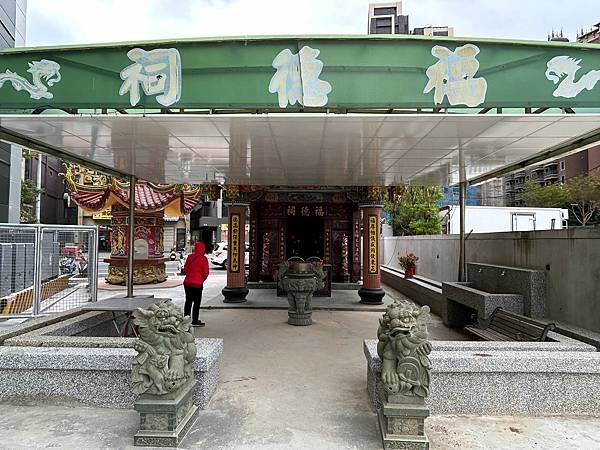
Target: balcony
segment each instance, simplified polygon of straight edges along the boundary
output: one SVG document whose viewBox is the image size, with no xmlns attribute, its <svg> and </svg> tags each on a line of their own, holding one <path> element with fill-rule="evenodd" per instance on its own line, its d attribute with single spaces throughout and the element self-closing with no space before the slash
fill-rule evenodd
<svg viewBox="0 0 600 450">
<path fill-rule="evenodd" d="M 550 163 L 543 166 L 544 170 L 544 180 L 545 184 L 551 184 L 557 182 L 558 182 L 559 177 L 558 172 L 559 172 L 558 167 L 558 162 L 552 162 L 554 163 Z"/>
<path fill-rule="evenodd" d="M 526 180 L 526 175 L 525 171 L 521 171 L 514 174 L 514 185 L 515 187 L 519 187 L 524 185 Z"/>
<path fill-rule="evenodd" d="M 530 180 L 536 182 L 538 182 L 543 181 L 544 177 L 544 167 L 538 167 L 531 170 L 530 175 Z"/>
</svg>

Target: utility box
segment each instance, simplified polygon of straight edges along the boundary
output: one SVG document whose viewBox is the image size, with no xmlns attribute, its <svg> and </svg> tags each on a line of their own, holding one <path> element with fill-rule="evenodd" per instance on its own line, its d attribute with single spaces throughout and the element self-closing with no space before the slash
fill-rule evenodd
<svg viewBox="0 0 600 450">
<path fill-rule="evenodd" d="M 59 242 L 54 241 L 52 245 L 52 254 L 50 263 L 51 269 L 51 276 L 54 278 L 58 276 L 60 271 L 59 265 L 61 254 L 61 247 Z"/>
<path fill-rule="evenodd" d="M 568 209 L 558 208 L 503 207 L 473 206 L 467 206 L 465 210 L 465 233 L 482 233 L 528 231 L 549 230 L 566 228 L 568 219 Z M 460 206 L 450 205 L 440 209 L 439 215 L 442 222 L 443 234 L 460 234 Z"/>
<path fill-rule="evenodd" d="M 19 292 L 25 288 L 25 244 L 18 243 L 16 244 L 12 244 L 12 292 Z"/>
<path fill-rule="evenodd" d="M 41 278 L 42 282 L 52 278 L 58 274 L 58 255 L 55 256 L 55 232 L 45 232 L 42 234 L 41 245 Z M 53 268 L 56 263 L 56 270 Z"/>
<path fill-rule="evenodd" d="M 9 295 L 12 291 L 12 244 L 6 243 L 0 243 L 0 297 L 5 297 Z"/>
<path fill-rule="evenodd" d="M 35 263 L 35 244 L 31 243 L 25 243 L 25 287 L 27 288 L 33 286 L 34 279 Z"/>
</svg>

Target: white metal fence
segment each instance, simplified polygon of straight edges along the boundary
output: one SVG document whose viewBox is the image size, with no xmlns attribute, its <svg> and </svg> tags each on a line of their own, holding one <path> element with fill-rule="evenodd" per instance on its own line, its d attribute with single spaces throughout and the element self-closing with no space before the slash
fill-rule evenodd
<svg viewBox="0 0 600 450">
<path fill-rule="evenodd" d="M 37 317 L 67 310 L 97 300 L 98 240 L 97 227 L 80 226 L 0 224 L 0 318 Z"/>
</svg>

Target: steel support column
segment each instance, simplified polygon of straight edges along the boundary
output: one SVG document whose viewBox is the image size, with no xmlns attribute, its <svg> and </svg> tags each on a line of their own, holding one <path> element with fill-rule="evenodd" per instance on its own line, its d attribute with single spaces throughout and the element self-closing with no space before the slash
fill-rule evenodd
<svg viewBox="0 0 600 450">
<path fill-rule="evenodd" d="M 43 231 L 41 225 L 36 225 L 35 228 L 34 266 L 33 293 L 32 312 L 34 317 L 39 316 L 42 291 L 42 277 L 41 272 L 42 250 Z"/>
<path fill-rule="evenodd" d="M 466 193 L 468 182 L 462 181 L 459 185 L 460 220 L 459 241 L 459 262 L 458 281 L 466 281 L 466 250 L 465 252 L 466 244 L 465 225 L 466 203 Z"/>
<path fill-rule="evenodd" d="M 129 199 L 128 238 L 128 245 L 127 249 L 128 253 L 127 270 L 127 298 L 133 297 L 134 267 L 134 248 L 135 226 L 135 192 L 136 178 L 134 175 L 130 175 Z"/>
</svg>

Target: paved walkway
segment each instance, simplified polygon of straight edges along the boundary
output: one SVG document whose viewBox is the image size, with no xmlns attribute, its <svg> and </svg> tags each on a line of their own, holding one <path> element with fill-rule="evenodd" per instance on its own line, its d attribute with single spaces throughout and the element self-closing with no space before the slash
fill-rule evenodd
<svg viewBox="0 0 600 450">
<path fill-rule="evenodd" d="M 293 327 L 286 324 L 287 313 L 284 309 L 204 309 L 201 316 L 208 326 L 195 330 L 196 336 L 225 338 L 221 383 L 217 392 L 194 426 L 181 447 L 197 449 L 376 449 L 381 447 L 376 415 L 370 408 L 366 391 L 365 361 L 362 352 L 362 339 L 375 337 L 381 312 L 325 310 L 313 312 L 315 324 L 309 327 Z M 0 448 L 132 448 L 132 441 L 139 419 L 134 411 L 50 406 L 6 406 L 0 408 Z M 600 448 L 600 418 L 453 417 L 435 416 L 426 420 L 426 431 L 434 449 L 547 449 Z M 433 339 L 465 339 L 464 334 L 445 328 L 436 316 L 429 330 Z M 205 297 L 209 305 L 222 287 L 223 277 L 214 276 L 206 288 Z M 258 304 L 272 303 L 271 293 L 263 292 L 255 298 Z M 402 295 L 388 288 L 388 298 Z M 347 297 L 345 302 L 357 303 L 357 297 Z M 164 289 L 159 295 L 164 298 L 170 289 Z M 180 293 L 175 299 L 176 303 L 183 303 Z M 344 301 L 341 297 L 335 303 Z"/>
</svg>

